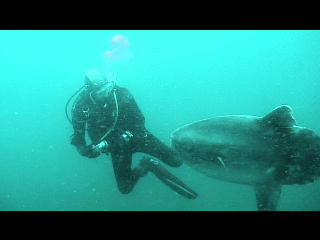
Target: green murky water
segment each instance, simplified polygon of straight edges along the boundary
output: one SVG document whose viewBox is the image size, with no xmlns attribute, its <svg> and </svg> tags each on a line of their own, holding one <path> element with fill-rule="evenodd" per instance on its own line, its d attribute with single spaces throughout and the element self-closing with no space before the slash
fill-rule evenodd
<svg viewBox="0 0 320 240">
<path fill-rule="evenodd" d="M 69 142 L 72 129 L 65 116 L 64 107 L 67 100 L 83 83 L 84 72 L 91 68 L 118 72 L 118 84 L 129 89 L 145 115 L 147 128 L 164 142 L 170 144 L 170 133 L 181 125 L 217 115 L 234 114 L 264 115 L 280 104 L 287 104 L 291 106 L 298 124 L 312 129 L 320 135 L 319 91 L 320 87 L 320 31 L 241 31 L 159 31 L 136 30 L 122 31 L 83 31 L 63 30 L 9 31 L 1 30 L 0 34 L 1 118 L 1 128 L 0 149 L 2 154 L 0 162 L 0 209 L 5 211 L 46 210 L 62 211 L 87 210 L 127 210 L 131 211 L 142 210 L 214 210 L 221 211 L 256 210 L 254 193 L 251 187 L 214 180 L 202 175 L 185 165 L 172 171 L 200 194 L 196 200 L 184 199 L 165 186 L 151 174 L 140 180 L 133 192 L 128 195 L 122 195 L 117 190 L 110 158 L 103 156 L 96 159 L 88 159 L 80 156 Z M 320 210 L 320 183 L 319 181 L 306 185 L 284 186 L 278 210 Z M 106 66 L 104 53 L 110 50 L 110 39 L 119 34 L 126 36 L 130 43 L 130 56 Z"/>
</svg>

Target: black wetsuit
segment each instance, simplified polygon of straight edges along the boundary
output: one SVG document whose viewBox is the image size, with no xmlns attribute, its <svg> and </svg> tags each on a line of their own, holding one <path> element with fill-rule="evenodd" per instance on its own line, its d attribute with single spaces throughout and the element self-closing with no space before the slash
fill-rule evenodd
<svg viewBox="0 0 320 240">
<path fill-rule="evenodd" d="M 74 130 L 74 134 L 72 137 L 71 143 L 76 146 L 80 154 L 90 158 L 98 156 L 91 150 L 91 146 L 86 144 L 85 137 L 86 129 L 93 145 L 105 140 L 109 145 L 108 149 L 111 155 L 115 175 L 119 191 L 123 193 L 127 193 L 131 192 L 141 175 L 138 168 L 131 169 L 132 159 L 132 154 L 136 152 L 141 152 L 151 155 L 169 165 L 173 167 L 178 167 L 183 163 L 176 159 L 172 150 L 153 135 L 145 128 L 145 119 L 133 97 L 127 89 L 122 87 L 116 86 L 115 91 L 118 107 L 118 117 L 113 131 L 110 132 L 105 139 L 101 139 L 104 135 L 112 126 L 116 118 L 116 101 L 112 92 L 109 96 L 99 102 L 95 102 L 90 98 L 89 93 L 85 91 L 80 94 L 72 110 L 72 122 Z M 123 135 L 127 130 L 132 135 L 127 142 Z"/>
</svg>

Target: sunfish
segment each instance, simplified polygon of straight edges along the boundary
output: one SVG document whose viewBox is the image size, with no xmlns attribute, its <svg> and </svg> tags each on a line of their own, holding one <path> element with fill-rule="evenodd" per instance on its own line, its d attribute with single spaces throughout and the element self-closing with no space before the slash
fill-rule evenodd
<svg viewBox="0 0 320 240">
<path fill-rule="evenodd" d="M 276 211 L 281 192 L 282 185 L 305 184 L 315 181 L 320 175 L 320 138 L 311 130 L 304 127 L 297 126 L 295 120 L 292 116 L 292 108 L 286 105 L 281 105 L 265 116 L 261 117 L 246 115 L 236 115 L 220 116 L 195 122 L 181 127 L 174 131 L 171 135 L 171 144 L 177 155 L 190 167 L 212 178 L 234 183 L 250 185 L 254 187 L 257 203 L 257 209 L 261 211 Z"/>
</svg>

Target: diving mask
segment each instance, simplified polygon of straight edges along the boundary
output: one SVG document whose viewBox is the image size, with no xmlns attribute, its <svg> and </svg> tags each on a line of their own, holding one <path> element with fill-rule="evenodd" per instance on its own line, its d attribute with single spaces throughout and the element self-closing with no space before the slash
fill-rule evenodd
<svg viewBox="0 0 320 240">
<path fill-rule="evenodd" d="M 114 88 L 115 84 L 114 82 L 105 82 L 104 84 L 99 86 L 99 89 L 93 91 L 91 95 L 97 100 L 106 98 L 107 97 L 108 97 Z"/>
<path fill-rule="evenodd" d="M 92 70 L 87 71 L 85 75 L 85 79 L 84 81 L 86 89 L 89 93 L 92 100 L 94 102 L 101 100 L 109 96 L 109 95 L 112 91 L 114 89 L 115 83 L 114 81 L 108 81 L 106 76 L 103 75 L 99 70 L 95 69 L 90 69 Z"/>
<path fill-rule="evenodd" d="M 95 90 L 99 88 L 107 83 L 107 79 L 106 78 L 99 70 L 95 69 L 91 69 L 85 73 L 85 76 L 84 83 L 87 89 L 90 89 Z"/>
</svg>

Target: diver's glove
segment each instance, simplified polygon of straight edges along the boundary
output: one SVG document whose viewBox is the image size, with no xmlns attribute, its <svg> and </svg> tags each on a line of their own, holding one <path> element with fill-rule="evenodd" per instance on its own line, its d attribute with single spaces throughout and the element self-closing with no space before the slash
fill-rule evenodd
<svg viewBox="0 0 320 240">
<path fill-rule="evenodd" d="M 89 144 L 91 145 L 78 147 L 78 150 L 81 155 L 89 158 L 94 158 L 98 157 L 101 153 L 100 149 L 93 144 Z"/>
<path fill-rule="evenodd" d="M 95 144 L 92 144 L 88 146 L 88 150 L 86 154 L 86 156 L 90 158 L 94 158 L 98 157 L 101 153 L 108 153 L 108 149 L 109 145 L 108 145 L 107 141 L 104 140 L 98 144 L 94 145 Z"/>
<path fill-rule="evenodd" d="M 108 153 L 109 149 L 109 143 L 108 145 L 107 141 L 103 140 L 103 141 L 96 145 L 94 146 L 99 149 L 100 153 Z"/>
</svg>

